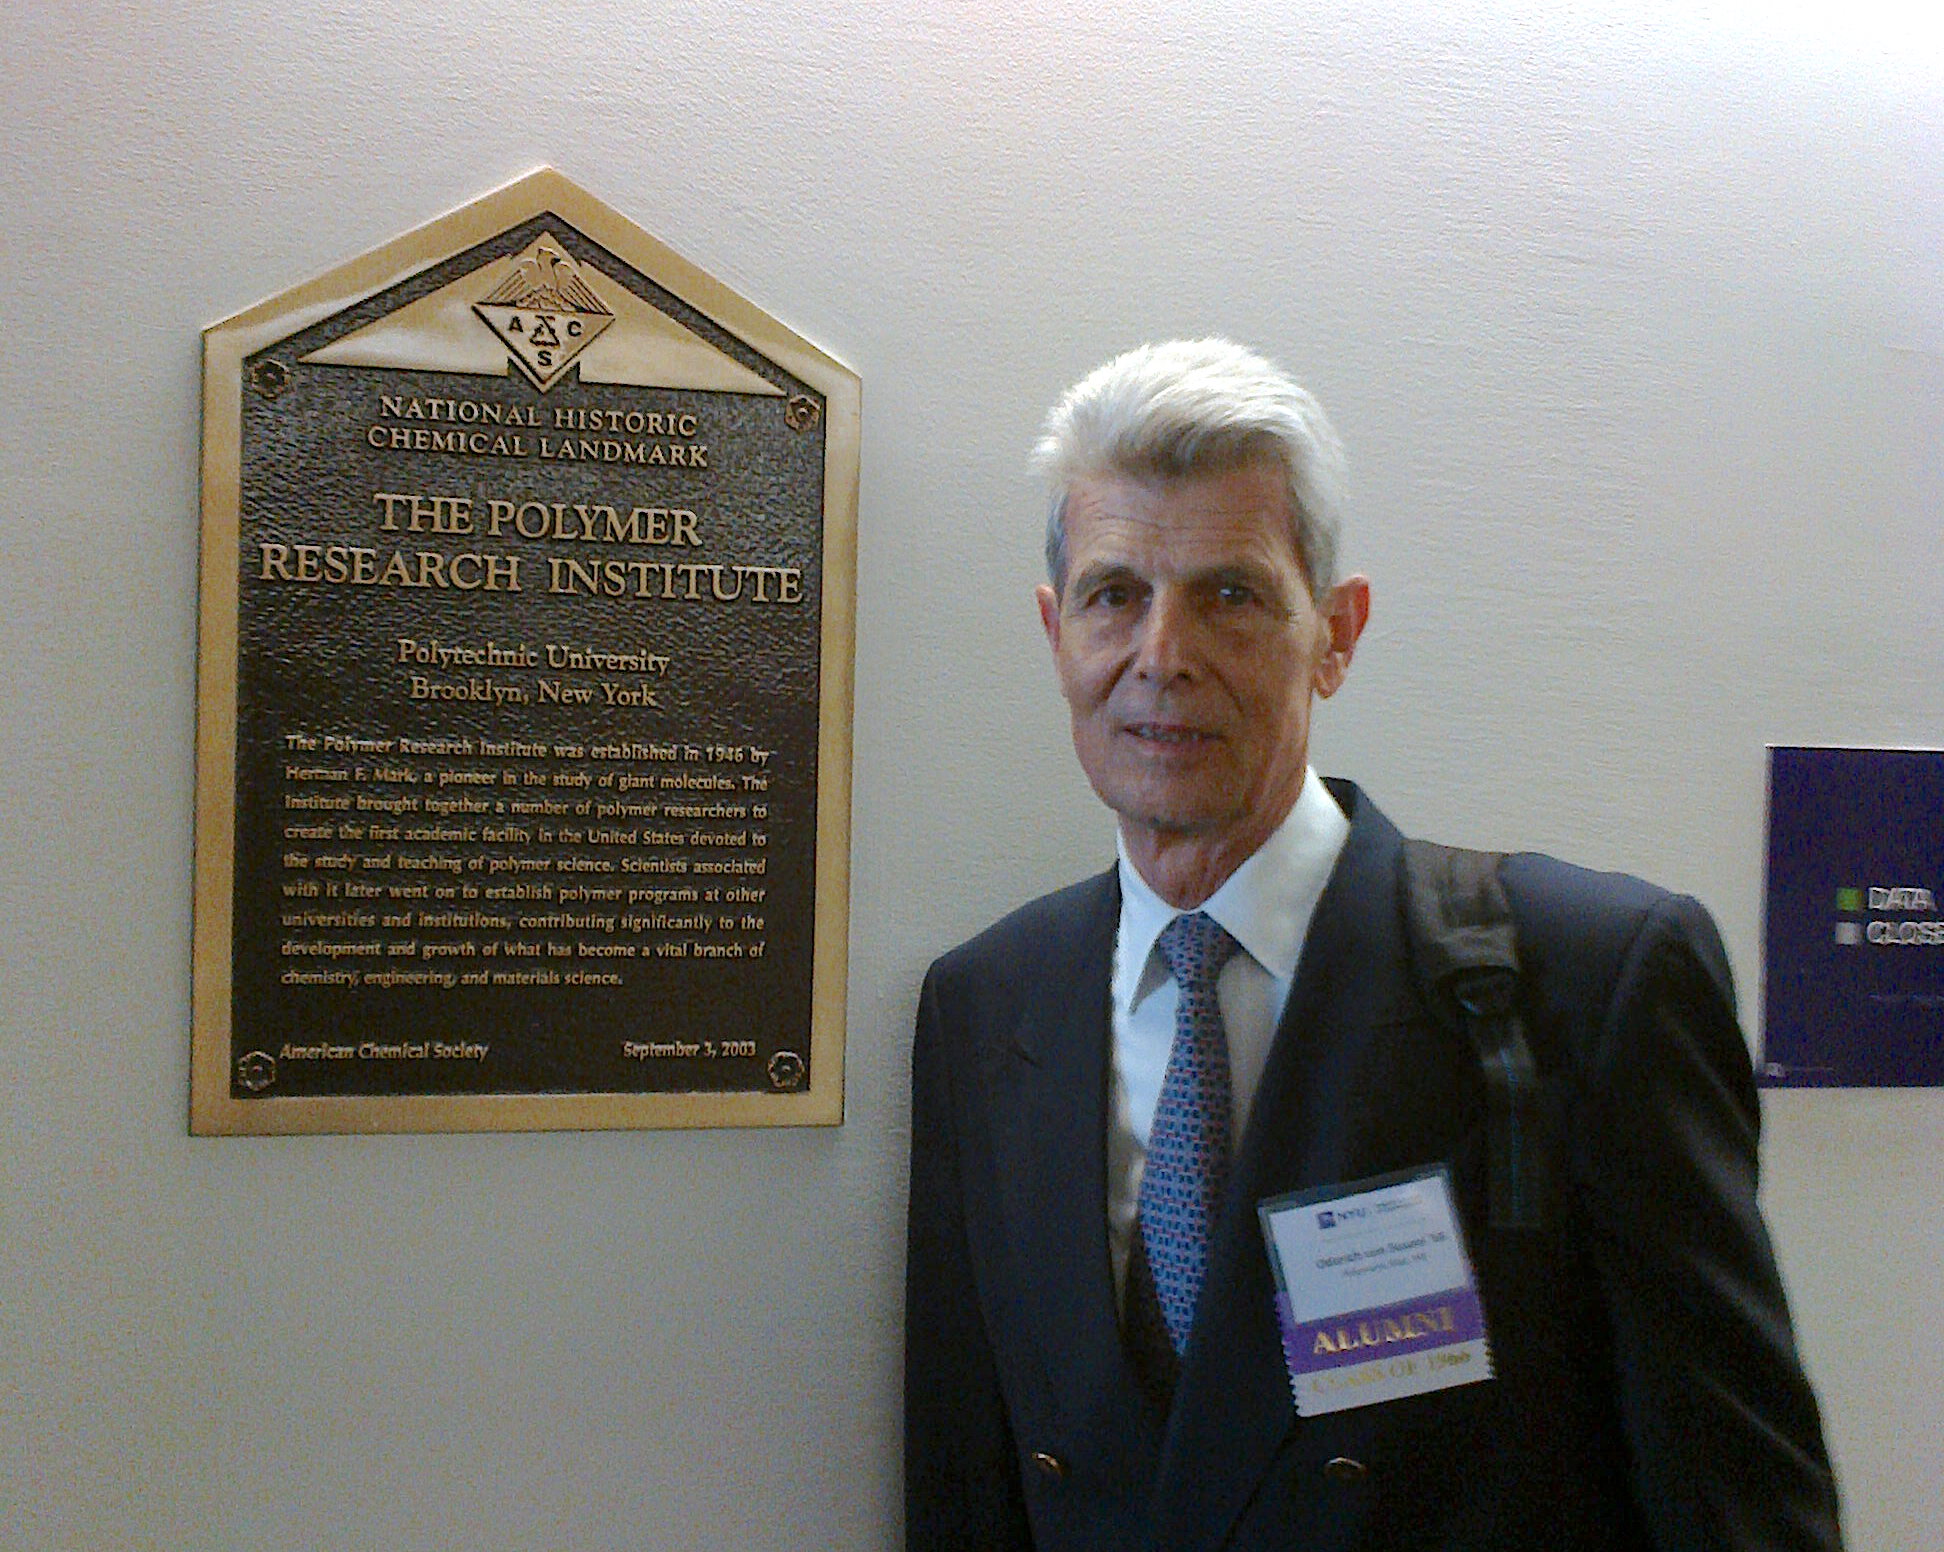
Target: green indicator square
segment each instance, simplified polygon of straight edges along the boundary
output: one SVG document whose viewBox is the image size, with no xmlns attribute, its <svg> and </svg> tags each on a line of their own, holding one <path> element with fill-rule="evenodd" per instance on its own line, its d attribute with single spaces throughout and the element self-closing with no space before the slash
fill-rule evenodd
<svg viewBox="0 0 1944 1552">
<path fill-rule="evenodd" d="M 1855 887 L 1842 887 L 1837 890 L 1837 907 L 1838 912 L 1859 913 L 1863 910 L 1863 890 Z"/>
</svg>

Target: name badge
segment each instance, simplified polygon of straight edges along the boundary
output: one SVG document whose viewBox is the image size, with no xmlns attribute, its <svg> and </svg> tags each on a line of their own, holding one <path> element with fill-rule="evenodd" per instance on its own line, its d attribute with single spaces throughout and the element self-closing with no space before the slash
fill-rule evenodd
<svg viewBox="0 0 1944 1552">
<path fill-rule="evenodd" d="M 1307 1417 L 1489 1379 L 1493 1373 L 1484 1313 L 1453 1206 L 1448 1171 L 1441 1166 L 1276 1197 L 1260 1203 L 1258 1209 L 1278 1287 L 1277 1312 L 1297 1413 Z"/>
</svg>

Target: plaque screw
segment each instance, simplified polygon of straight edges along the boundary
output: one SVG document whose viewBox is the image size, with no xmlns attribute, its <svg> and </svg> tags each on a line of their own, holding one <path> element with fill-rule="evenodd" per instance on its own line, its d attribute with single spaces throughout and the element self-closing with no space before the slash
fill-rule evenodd
<svg viewBox="0 0 1944 1552">
<path fill-rule="evenodd" d="M 256 390 L 266 398 L 274 399 L 289 387 L 291 380 L 291 372 L 287 366 L 276 360 L 267 358 L 253 364 L 250 370 L 250 379 Z"/>
<path fill-rule="evenodd" d="M 804 1064 L 802 1058 L 797 1052 L 786 1050 L 773 1054 L 767 1069 L 772 1086 L 779 1090 L 788 1090 L 800 1087 L 804 1078 Z"/>
<path fill-rule="evenodd" d="M 237 1082 L 246 1092 L 257 1093 L 273 1084 L 276 1078 L 276 1060 L 265 1051 L 254 1050 L 239 1058 L 237 1065 Z"/>
<path fill-rule="evenodd" d="M 787 401 L 784 412 L 786 423 L 791 429 L 801 432 L 817 426 L 821 416 L 821 407 L 817 400 L 807 395 L 795 395 Z"/>
</svg>

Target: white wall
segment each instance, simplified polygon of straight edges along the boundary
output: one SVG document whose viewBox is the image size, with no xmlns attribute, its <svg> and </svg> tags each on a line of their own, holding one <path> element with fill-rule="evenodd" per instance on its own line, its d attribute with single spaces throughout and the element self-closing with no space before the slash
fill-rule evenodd
<svg viewBox="0 0 1944 1552">
<path fill-rule="evenodd" d="M 0 848 L 6 886 L 0 1087 L 0 1540 L 8 1548 L 863 1548 L 896 1546 L 897 1343 L 908 1017 L 928 958 L 1017 900 L 1102 862 L 1110 831 L 1073 769 L 1030 608 L 1039 515 L 1021 460 L 1043 405 L 1080 370 L 1141 337 L 1221 329 L 1268 348 L 1304 374 L 1337 415 L 1358 473 L 1351 560 L 1376 578 L 1377 616 L 1346 692 L 1323 715 L 1321 765 L 1361 777 L 1404 826 L 1452 840 L 1539 846 L 1693 889 L 1719 913 L 1753 1010 L 1765 742 L 1941 740 L 1944 590 L 1944 29 L 1919 5 L 1649 5 L 1166 3 L 902 6 L 792 0 L 101 5 L 39 0 L 8 17 L 8 108 L 0 128 L 0 598 Z M 848 1125 L 819 1132 L 206 1140 L 186 1137 L 200 327 L 546 160 L 857 368 L 865 383 Z M 1944 1107 L 1928 1093 L 1770 1095 L 1769 1202 L 1844 1481 L 1854 1546 L 1888 1552 L 1944 1542 L 1933 1468 L 1944 1425 L 1944 1353 L 1928 1317 L 1944 1275 Z"/>
</svg>

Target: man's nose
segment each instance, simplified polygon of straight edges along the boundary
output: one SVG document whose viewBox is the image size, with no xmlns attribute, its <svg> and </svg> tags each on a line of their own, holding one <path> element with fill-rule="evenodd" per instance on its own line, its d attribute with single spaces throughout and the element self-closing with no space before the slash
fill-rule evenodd
<svg viewBox="0 0 1944 1552">
<path fill-rule="evenodd" d="M 1189 669 L 1194 663 L 1200 622 L 1191 600 L 1179 590 L 1165 586 L 1156 588 L 1143 615 L 1136 645 L 1135 670 L 1142 678 L 1163 684 Z"/>
</svg>

